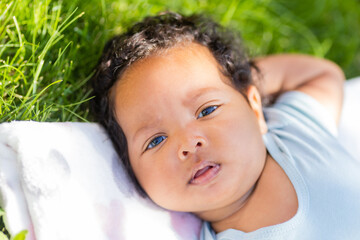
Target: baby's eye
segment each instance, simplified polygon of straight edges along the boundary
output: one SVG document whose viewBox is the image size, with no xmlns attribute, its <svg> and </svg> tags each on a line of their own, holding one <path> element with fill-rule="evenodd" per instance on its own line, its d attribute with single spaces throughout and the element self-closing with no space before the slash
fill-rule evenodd
<svg viewBox="0 0 360 240">
<path fill-rule="evenodd" d="M 147 146 L 146 149 L 147 150 L 151 149 L 155 147 L 159 144 L 164 140 L 166 139 L 166 136 L 158 136 L 153 139 L 151 141 Z"/>
<path fill-rule="evenodd" d="M 218 107 L 219 106 L 211 106 L 207 107 L 201 111 L 197 117 L 197 118 L 201 118 L 210 114 L 215 111 Z"/>
</svg>

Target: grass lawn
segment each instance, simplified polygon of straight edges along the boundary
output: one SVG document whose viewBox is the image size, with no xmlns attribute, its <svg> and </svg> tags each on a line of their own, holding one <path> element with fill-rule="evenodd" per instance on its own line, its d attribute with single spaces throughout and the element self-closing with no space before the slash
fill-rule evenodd
<svg viewBox="0 0 360 240">
<path fill-rule="evenodd" d="M 90 0 L 86 1 L 76 0 L 1 0 L 0 5 L 0 122 L 17 120 L 56 121 L 91 121 L 86 102 L 92 97 L 87 82 L 107 39 L 114 35 L 123 31 L 128 26 L 147 15 L 166 10 L 178 11 L 185 14 L 197 13 L 201 12 L 211 16 L 222 24 L 240 32 L 251 56 L 256 56 L 284 52 L 295 52 L 309 54 L 333 60 L 343 68 L 347 78 L 360 76 L 360 3 L 356 0 L 291 0 L 225 0 L 221 1 L 191 0 L 176 1 L 160 0 Z M 1 220 L 0 230 L 5 231 Z"/>
</svg>

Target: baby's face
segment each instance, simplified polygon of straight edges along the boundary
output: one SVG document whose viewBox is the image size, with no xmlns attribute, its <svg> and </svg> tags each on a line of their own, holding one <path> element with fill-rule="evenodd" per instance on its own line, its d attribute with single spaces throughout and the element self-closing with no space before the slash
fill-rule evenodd
<svg viewBox="0 0 360 240">
<path fill-rule="evenodd" d="M 154 202 L 163 207 L 171 210 L 192 212 L 207 220 L 211 220 L 218 217 L 217 210 L 229 212 L 243 203 L 246 195 L 255 184 L 262 171 L 266 155 L 266 151 L 261 135 L 267 130 L 262 116 L 260 100 L 255 87 L 250 87 L 248 91 L 250 105 L 243 96 L 230 85 L 230 81 L 220 72 L 220 67 L 208 49 L 200 45 L 192 43 L 186 46 L 175 47 L 162 54 L 151 56 L 132 65 L 114 87 L 113 94 L 117 119 L 127 138 L 130 161 L 135 174 L 143 188 Z"/>
</svg>

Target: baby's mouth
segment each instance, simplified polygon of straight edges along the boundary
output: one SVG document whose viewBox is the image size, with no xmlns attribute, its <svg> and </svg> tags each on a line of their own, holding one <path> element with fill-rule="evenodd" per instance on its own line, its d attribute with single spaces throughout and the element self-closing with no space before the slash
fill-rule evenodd
<svg viewBox="0 0 360 240">
<path fill-rule="evenodd" d="M 190 181 L 188 182 L 191 184 L 204 184 L 208 182 L 214 178 L 218 173 L 220 169 L 220 164 L 213 163 L 209 162 L 204 162 L 197 168 L 196 168 Z"/>
</svg>

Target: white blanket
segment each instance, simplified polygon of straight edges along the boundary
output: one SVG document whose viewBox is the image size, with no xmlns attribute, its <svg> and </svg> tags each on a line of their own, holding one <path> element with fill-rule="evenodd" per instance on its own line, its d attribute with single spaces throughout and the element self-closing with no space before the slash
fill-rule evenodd
<svg viewBox="0 0 360 240">
<path fill-rule="evenodd" d="M 96 124 L 80 123 L 49 123 L 27 122 L 13 122 L 0 124 L 0 191 L 1 199 L 0 204 L 5 210 L 8 216 L 7 225 L 10 232 L 14 234 L 24 229 L 29 229 L 28 239 L 49 240 L 92 239 L 96 240 L 143 239 L 196 239 L 199 233 L 200 221 L 190 214 L 171 212 L 163 210 L 148 201 L 137 196 L 128 181 L 120 165 L 117 157 L 108 138 L 101 127 Z"/>
<path fill-rule="evenodd" d="M 28 228 L 29 232 L 27 239 L 49 240 L 92 239 L 96 240 L 141 239 L 197 239 L 199 234 L 200 220 L 190 214 L 166 211 L 156 206 L 151 201 L 140 198 L 131 187 L 123 171 L 110 141 L 100 126 L 94 123 L 49 123 L 27 122 L 14 122 L 0 124 L 0 204 L 5 210 L 8 216 L 6 224 L 9 231 L 14 234 Z M 360 78 L 346 83 L 344 110 L 339 130 L 340 142 L 360 160 L 360 108 Z"/>
</svg>

